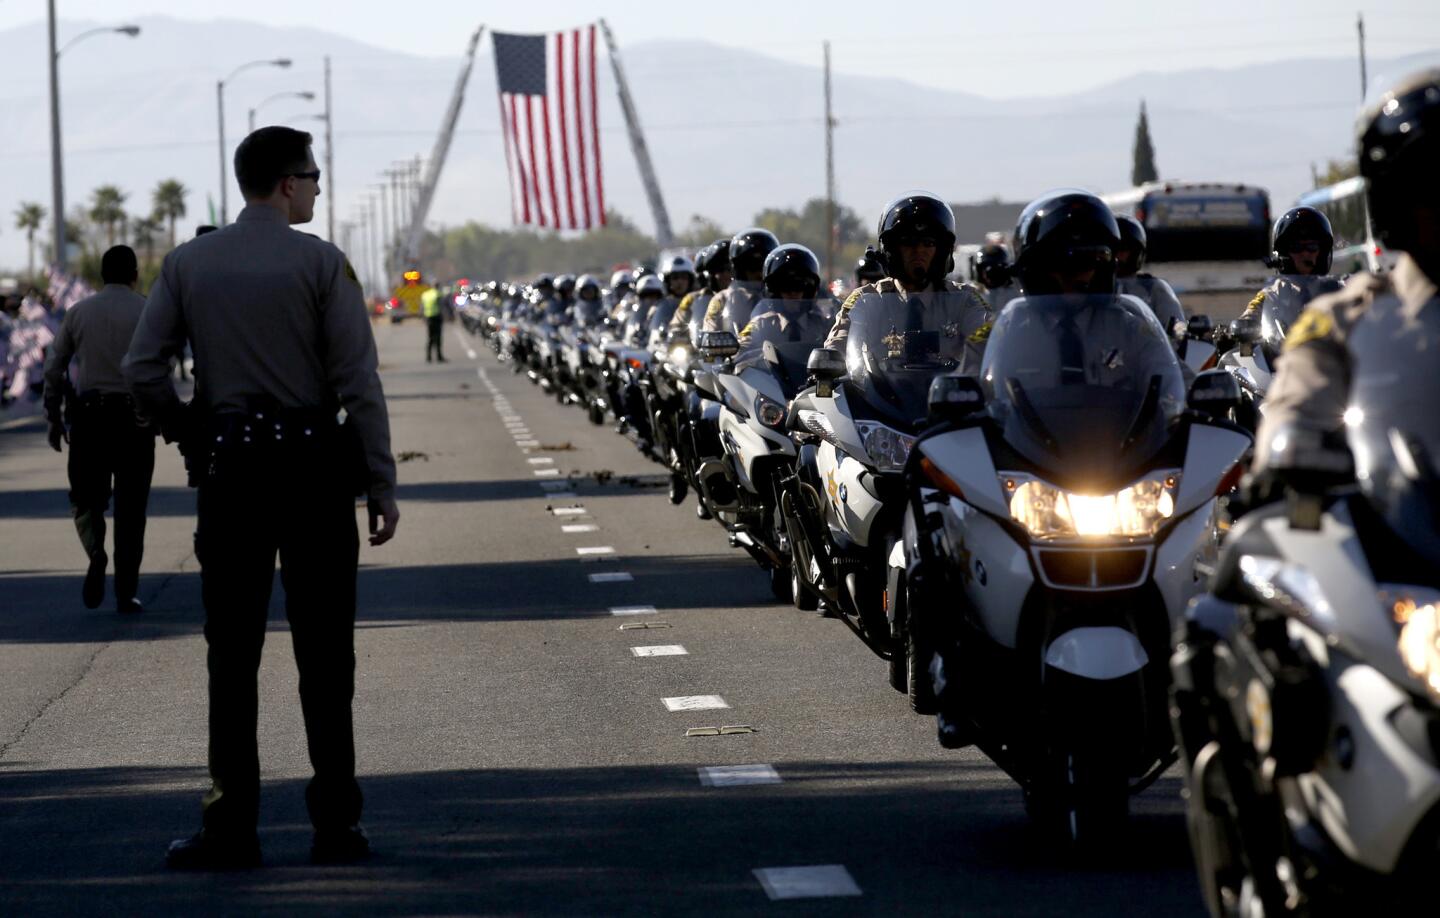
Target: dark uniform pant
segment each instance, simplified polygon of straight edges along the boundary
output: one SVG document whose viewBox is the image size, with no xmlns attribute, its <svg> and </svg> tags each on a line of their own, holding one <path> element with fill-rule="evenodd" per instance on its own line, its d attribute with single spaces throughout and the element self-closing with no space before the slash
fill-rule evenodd
<svg viewBox="0 0 1440 918">
<path fill-rule="evenodd" d="M 123 603 L 136 597 L 146 525 L 146 513 L 154 469 L 155 435 L 153 429 L 138 424 L 129 395 L 83 395 L 70 411 L 70 448 L 67 465 L 70 486 L 69 497 L 77 533 L 89 558 L 104 551 L 106 530 L 105 514 L 114 495 L 114 584 L 116 600 Z"/>
<path fill-rule="evenodd" d="M 426 362 L 431 362 L 433 352 L 435 359 L 444 361 L 442 347 L 444 316 L 440 315 L 426 317 L 427 331 Z"/>
<path fill-rule="evenodd" d="M 358 546 L 355 499 L 339 469 L 338 449 L 282 450 L 271 448 L 219 459 L 199 488 L 197 545 L 201 564 L 209 681 L 209 766 L 213 785 L 204 800 L 204 827 L 215 834 L 253 833 L 258 819 L 259 787 L 257 680 L 277 553 L 299 680 L 299 692 L 314 775 L 307 788 L 306 800 L 312 824 L 319 830 L 348 827 L 358 822 L 363 800 L 356 780 L 352 712 L 355 667 L 354 632 Z"/>
</svg>

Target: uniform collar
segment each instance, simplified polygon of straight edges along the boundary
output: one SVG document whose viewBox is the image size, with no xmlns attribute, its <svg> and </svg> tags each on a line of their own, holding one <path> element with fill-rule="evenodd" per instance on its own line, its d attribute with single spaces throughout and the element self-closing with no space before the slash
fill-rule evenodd
<svg viewBox="0 0 1440 918">
<path fill-rule="evenodd" d="M 1417 311 L 1424 305 L 1437 297 L 1437 284 L 1427 276 L 1412 257 L 1406 254 L 1401 256 L 1391 274 L 1391 282 L 1403 305 L 1410 311 Z"/>
<path fill-rule="evenodd" d="M 275 208 L 264 204 L 247 204 L 237 216 L 236 222 L 271 222 L 289 227 L 288 216 Z"/>
</svg>

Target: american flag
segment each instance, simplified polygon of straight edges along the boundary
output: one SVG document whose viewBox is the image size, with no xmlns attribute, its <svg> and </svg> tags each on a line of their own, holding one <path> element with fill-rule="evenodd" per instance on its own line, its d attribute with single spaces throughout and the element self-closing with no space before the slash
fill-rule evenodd
<svg viewBox="0 0 1440 918">
<path fill-rule="evenodd" d="M 513 222 L 559 229 L 588 229 L 606 223 L 599 137 L 596 74 L 596 27 L 591 25 L 577 29 L 541 35 L 493 33 L 500 110 L 512 199 Z"/>
</svg>

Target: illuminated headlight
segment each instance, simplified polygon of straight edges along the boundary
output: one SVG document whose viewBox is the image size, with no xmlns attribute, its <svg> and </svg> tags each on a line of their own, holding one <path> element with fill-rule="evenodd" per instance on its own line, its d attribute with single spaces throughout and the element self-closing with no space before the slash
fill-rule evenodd
<svg viewBox="0 0 1440 918">
<path fill-rule="evenodd" d="M 671 348 L 669 352 L 669 359 L 671 363 L 678 365 L 683 365 L 687 363 L 689 359 L 689 350 L 681 344 Z"/>
<path fill-rule="evenodd" d="M 1382 599 L 1389 602 L 1391 614 L 1399 628 L 1398 649 L 1406 669 L 1425 685 L 1433 699 L 1440 703 L 1440 594 L 1406 588 L 1411 594 L 1422 592 L 1426 595 L 1402 595 L 1397 598 L 1382 592 Z"/>
<path fill-rule="evenodd" d="M 898 472 L 903 470 L 916 438 L 903 434 L 878 422 L 856 421 L 855 425 L 861 436 L 862 442 L 872 462 L 880 472 Z"/>
<path fill-rule="evenodd" d="M 755 414 L 762 424 L 768 427 L 779 429 L 783 427 L 786 416 L 786 406 L 758 394 L 755 401 Z"/>
<path fill-rule="evenodd" d="M 1142 479 L 1112 494 L 1084 495 L 1069 492 L 1037 479 L 1015 474 L 1001 473 L 1001 484 L 1009 500 L 1011 517 L 1037 539 L 1085 537 L 1151 537 L 1175 513 L 1175 496 L 1178 489 L 1178 472 L 1166 472 Z"/>
</svg>

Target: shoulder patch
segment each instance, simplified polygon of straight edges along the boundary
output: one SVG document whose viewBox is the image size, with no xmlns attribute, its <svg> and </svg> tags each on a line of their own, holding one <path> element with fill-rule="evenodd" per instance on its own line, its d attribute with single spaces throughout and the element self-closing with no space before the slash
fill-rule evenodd
<svg viewBox="0 0 1440 918">
<path fill-rule="evenodd" d="M 725 300 L 719 293 L 711 299 L 705 314 L 707 319 L 713 317 L 723 314 L 725 306 Z"/>
<path fill-rule="evenodd" d="M 1306 309 L 1286 336 L 1283 350 L 1288 352 L 1309 342 L 1330 337 L 1334 331 L 1334 318 L 1327 310 Z"/>
<path fill-rule="evenodd" d="M 742 338 L 746 338 L 752 335 L 756 330 L 757 321 L 751 320 L 741 331 L 739 337 Z"/>
<path fill-rule="evenodd" d="M 344 262 L 344 271 L 346 278 L 358 287 L 362 287 L 361 283 L 353 267 L 347 258 Z"/>
<path fill-rule="evenodd" d="M 981 344 L 987 341 L 993 328 L 993 322 L 987 321 L 973 333 L 966 338 L 968 342 L 974 344 Z"/>
<path fill-rule="evenodd" d="M 841 310 L 850 310 L 855 305 L 865 289 L 862 287 L 856 289 L 850 293 L 840 307 Z"/>
<path fill-rule="evenodd" d="M 1263 304 L 1266 297 L 1266 293 L 1263 289 L 1251 300 L 1247 306 L 1247 310 L 1259 309 Z"/>
</svg>

